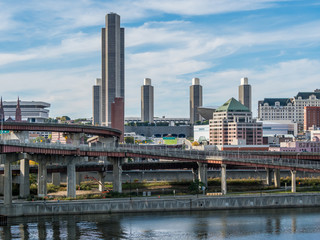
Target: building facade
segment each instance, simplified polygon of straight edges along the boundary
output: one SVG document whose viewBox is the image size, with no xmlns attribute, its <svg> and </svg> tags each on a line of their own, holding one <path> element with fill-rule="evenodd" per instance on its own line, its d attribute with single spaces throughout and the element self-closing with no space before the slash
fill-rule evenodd
<svg viewBox="0 0 320 240">
<path fill-rule="evenodd" d="M 96 81 L 96 85 L 93 86 L 93 125 L 101 125 L 101 106 L 102 84 L 102 80 L 99 78 L 97 78 Z"/>
<path fill-rule="evenodd" d="M 233 98 L 231 98 L 214 112 L 212 121 L 210 119 L 210 144 L 213 145 L 262 145 L 263 141 L 262 130 L 262 123 L 258 123 L 252 118 L 252 114 L 250 110 L 245 106 Z"/>
<path fill-rule="evenodd" d="M 295 97 L 291 98 L 266 98 L 262 101 L 258 101 L 258 116 L 259 120 L 290 120 L 297 123 L 299 132 L 303 131 L 304 119 L 304 107 L 309 106 L 320 106 L 320 90 L 318 88 L 313 92 L 299 92 Z"/>
<path fill-rule="evenodd" d="M 269 150 L 272 151 L 294 152 L 315 152 L 319 153 L 320 151 L 320 141 L 295 141 L 291 142 L 284 142 L 280 143 L 280 147 L 270 147 Z"/>
<path fill-rule="evenodd" d="M 190 123 L 193 124 L 197 122 L 202 120 L 202 118 L 198 111 L 198 107 L 202 106 L 202 85 L 201 87 L 199 78 L 193 78 L 192 80 L 192 84 L 190 87 Z"/>
<path fill-rule="evenodd" d="M 16 101 L 3 101 L 3 105 L 4 119 L 6 120 L 11 119 L 17 121 L 22 121 L 33 122 L 38 123 L 45 122 L 45 120 L 49 118 L 49 111 L 50 110 L 46 109 L 50 107 L 50 104 L 45 102 L 35 101 L 24 101 L 18 100 L 18 102 Z"/>
<path fill-rule="evenodd" d="M 101 98 L 101 124 L 107 126 L 111 127 L 111 122 L 112 116 L 111 109 L 111 105 L 115 100 L 115 98 L 124 98 L 125 91 L 124 89 L 125 75 L 124 67 L 125 63 L 124 56 L 124 28 L 120 28 L 120 15 L 113 13 L 108 13 L 105 18 L 105 28 L 102 28 L 102 76 L 101 91 L 102 91 Z"/>
<path fill-rule="evenodd" d="M 153 123 L 154 121 L 154 89 L 152 85 L 151 84 L 151 79 L 149 78 L 145 78 L 144 80 L 144 84 L 145 85 L 141 86 L 141 120 L 142 122 L 146 122 Z"/>
<path fill-rule="evenodd" d="M 238 91 L 239 89 L 239 102 L 245 106 L 251 111 L 252 111 L 252 94 L 251 85 L 248 84 L 248 78 L 244 77 L 246 78 L 241 78 L 241 86 L 240 84 Z"/>
<path fill-rule="evenodd" d="M 309 128 L 314 127 L 320 127 L 320 106 L 308 106 L 304 107 L 304 131 L 307 131 Z"/>
</svg>

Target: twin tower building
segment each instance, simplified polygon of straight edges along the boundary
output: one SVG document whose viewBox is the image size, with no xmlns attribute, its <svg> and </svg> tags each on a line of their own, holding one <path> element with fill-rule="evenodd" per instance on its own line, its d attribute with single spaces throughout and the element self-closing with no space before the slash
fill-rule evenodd
<svg viewBox="0 0 320 240">
<path fill-rule="evenodd" d="M 93 87 L 93 124 L 105 126 L 118 129 L 124 132 L 124 114 L 125 92 L 125 57 L 124 28 L 120 27 L 120 15 L 113 13 L 108 13 L 105 18 L 105 27 L 101 29 L 101 44 L 102 57 L 101 78 L 96 79 L 96 83 Z M 154 90 L 151 84 L 151 79 L 145 77 L 144 84 L 141 88 L 141 121 L 152 123 L 154 118 Z M 197 108 L 202 106 L 202 87 L 198 78 L 193 78 L 190 88 L 190 119 L 191 125 L 202 120 Z M 248 79 L 243 77 L 239 92 L 239 100 L 251 110 L 251 87 L 248 83 Z"/>
</svg>

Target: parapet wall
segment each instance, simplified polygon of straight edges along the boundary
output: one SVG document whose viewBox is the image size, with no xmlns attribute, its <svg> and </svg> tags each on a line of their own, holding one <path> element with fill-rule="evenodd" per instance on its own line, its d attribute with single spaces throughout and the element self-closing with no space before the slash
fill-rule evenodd
<svg viewBox="0 0 320 240">
<path fill-rule="evenodd" d="M 10 207 L 0 205 L 0 214 L 12 217 L 17 216 L 61 215 L 66 214 L 83 214 L 104 213 L 143 212 L 166 211 L 181 211 L 204 210 L 232 209 L 255 208 L 275 208 L 298 207 L 320 207 L 320 194 L 277 194 L 271 195 L 267 195 L 223 196 L 202 196 L 197 198 L 196 196 L 186 196 L 174 198 L 155 198 L 151 197 L 132 199 L 107 199 L 75 201 L 45 202 L 31 202 L 15 203 Z"/>
</svg>

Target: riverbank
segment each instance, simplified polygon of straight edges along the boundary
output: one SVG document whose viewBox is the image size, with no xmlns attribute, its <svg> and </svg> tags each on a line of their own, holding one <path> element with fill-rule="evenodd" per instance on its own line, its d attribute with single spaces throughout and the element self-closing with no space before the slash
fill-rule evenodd
<svg viewBox="0 0 320 240">
<path fill-rule="evenodd" d="M 136 212 L 134 213 L 145 212 L 185 211 L 204 210 L 213 210 L 226 209 L 224 210 L 251 208 L 283 208 L 306 207 L 320 207 L 320 194 L 303 193 L 303 194 L 296 193 L 292 194 L 270 194 L 238 195 L 212 196 L 196 196 L 192 195 L 188 196 L 170 197 L 155 197 L 133 198 L 131 201 L 129 198 L 115 199 L 76 200 L 64 201 L 37 201 L 33 202 L 17 200 L 10 206 L 0 205 L 0 214 L 10 217 L 27 216 L 58 215 L 73 214 L 84 214 L 107 213 L 105 214 L 117 213 Z"/>
</svg>

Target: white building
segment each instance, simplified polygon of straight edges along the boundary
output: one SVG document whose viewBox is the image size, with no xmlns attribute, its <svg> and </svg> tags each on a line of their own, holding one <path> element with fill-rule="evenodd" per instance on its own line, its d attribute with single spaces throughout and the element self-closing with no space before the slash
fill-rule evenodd
<svg viewBox="0 0 320 240">
<path fill-rule="evenodd" d="M 297 136 L 298 132 L 298 130 L 297 123 L 293 123 L 292 121 L 288 120 L 278 120 L 276 121 L 261 121 L 263 125 L 263 136 L 278 135 L 290 135 Z"/>
<path fill-rule="evenodd" d="M 39 123 L 44 122 L 46 118 L 47 120 L 49 117 L 49 110 L 50 104 L 45 102 L 37 101 L 20 101 L 20 104 L 22 121 L 32 122 Z M 16 111 L 17 101 L 4 101 L 3 104 L 5 119 L 6 121 L 9 117 L 10 118 L 14 120 L 15 118 Z"/>
<path fill-rule="evenodd" d="M 201 141 L 205 139 L 207 141 L 209 141 L 209 124 L 207 125 L 194 125 L 194 140 L 198 142 L 199 142 L 199 138 Z"/>
<path fill-rule="evenodd" d="M 262 121 L 269 120 L 289 120 L 298 124 L 298 131 L 303 131 L 304 115 L 304 106 L 320 106 L 320 90 L 317 89 L 313 92 L 299 92 L 295 97 L 291 98 L 266 98 L 263 100 L 258 102 L 258 119 Z"/>
</svg>

